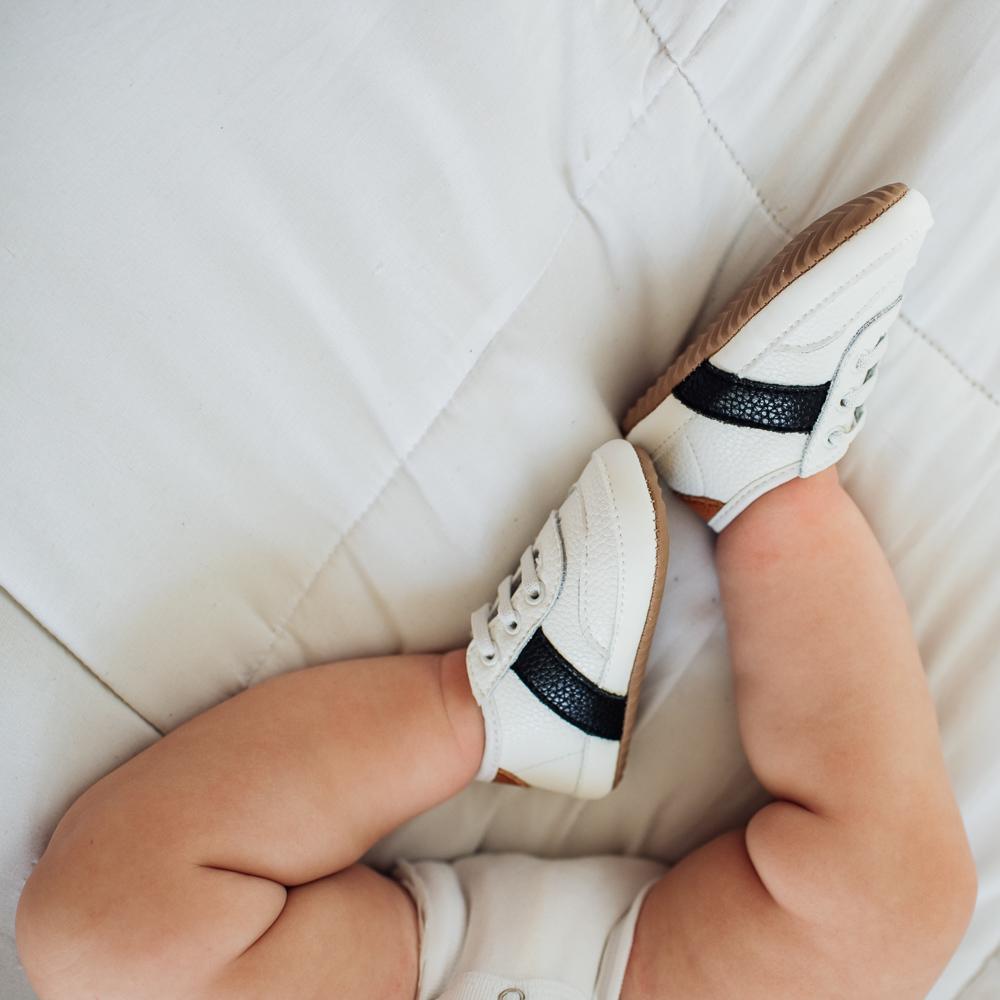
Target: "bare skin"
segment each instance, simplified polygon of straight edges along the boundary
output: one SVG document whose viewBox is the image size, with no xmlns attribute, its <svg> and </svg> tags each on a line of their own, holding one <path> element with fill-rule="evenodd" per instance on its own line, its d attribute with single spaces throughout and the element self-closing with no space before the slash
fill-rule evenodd
<svg viewBox="0 0 1000 1000">
<path fill-rule="evenodd" d="M 327 665 L 275 678 L 197 717 L 96 784 L 67 812 L 25 889 L 18 912 L 17 940 L 28 975 L 43 1000 L 275 997 L 414 997 L 417 977 L 417 925 L 410 897 L 394 882 L 357 863 L 369 845 L 404 821 L 457 793 L 474 776 L 483 748 L 482 720 L 465 678 L 463 652 L 443 655 L 392 657 Z M 964 832 L 942 762 L 934 714 L 903 602 L 875 538 L 831 471 L 787 484 L 758 500 L 722 533 L 717 550 L 743 740 L 755 772 L 777 800 L 755 814 L 746 828 L 721 836 L 685 858 L 652 889 L 640 915 L 623 993 L 625 1000 L 731 998 L 738 982 L 740 998 L 922 998 L 961 939 L 975 899 L 975 876 Z"/>
<path fill-rule="evenodd" d="M 839 485 L 833 469 L 807 480 L 795 480 L 763 496 L 722 532 L 716 549 L 742 739 L 755 774 L 777 800 L 754 815 L 745 829 L 721 836 L 684 859 L 651 891 L 641 916 L 626 981 L 625 997 L 732 998 L 734 982 L 745 1000 L 790 997 L 903 1000 L 924 997 L 962 937 L 976 899 L 975 870 L 943 762 L 933 707 L 906 610 L 887 562 L 861 513 Z"/>
</svg>

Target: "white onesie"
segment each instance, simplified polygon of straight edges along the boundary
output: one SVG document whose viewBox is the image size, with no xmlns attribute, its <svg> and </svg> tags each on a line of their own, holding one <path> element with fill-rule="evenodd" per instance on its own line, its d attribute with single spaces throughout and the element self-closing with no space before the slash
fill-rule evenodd
<svg viewBox="0 0 1000 1000">
<path fill-rule="evenodd" d="M 667 869 L 661 864 L 643 859 L 615 857 L 545 860 L 518 854 L 482 854 L 451 862 L 399 862 L 395 875 L 415 899 L 420 919 L 420 975 L 417 1000 L 618 1000 L 631 947 L 635 925 L 645 893 Z"/>
</svg>

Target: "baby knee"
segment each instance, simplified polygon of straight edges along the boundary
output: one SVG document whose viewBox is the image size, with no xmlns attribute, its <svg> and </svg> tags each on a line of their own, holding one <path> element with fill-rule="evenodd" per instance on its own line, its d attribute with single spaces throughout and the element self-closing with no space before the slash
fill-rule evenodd
<svg viewBox="0 0 1000 1000">
<path fill-rule="evenodd" d="M 776 802 L 757 813 L 746 830 L 747 849 L 760 878 L 776 901 L 786 910 L 802 918 L 855 969 L 863 976 L 865 968 L 883 968 L 895 964 L 915 976 L 922 968 L 925 978 L 934 978 L 957 947 L 969 922 L 976 899 L 976 874 L 965 834 L 958 818 L 924 817 L 919 834 L 905 823 L 893 822 L 831 820 L 787 802 Z"/>
<path fill-rule="evenodd" d="M 145 975 L 145 963 L 141 948 L 127 949 L 127 936 L 109 929 L 120 930 L 114 914 L 114 901 L 101 891 L 101 878 L 94 873 L 85 856 L 61 844 L 55 844 L 54 856 L 44 855 L 26 884 L 18 904 L 15 927 L 16 943 L 21 963 L 32 986 L 41 1000 L 76 1000 L 85 996 L 99 996 L 103 1000 L 143 1000 L 156 977 Z"/>
<path fill-rule="evenodd" d="M 22 893 L 16 912 L 15 929 L 16 944 L 21 963 L 34 990 L 42 1000 L 59 1000 L 77 995 L 77 961 L 79 942 L 75 946 L 63 926 L 64 911 L 60 901 L 59 886 L 50 879 L 36 871 L 28 881 Z"/>
</svg>

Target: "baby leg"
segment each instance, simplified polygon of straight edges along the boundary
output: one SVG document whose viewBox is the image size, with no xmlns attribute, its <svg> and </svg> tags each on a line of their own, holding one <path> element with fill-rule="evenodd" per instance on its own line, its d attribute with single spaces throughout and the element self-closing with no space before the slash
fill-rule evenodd
<svg viewBox="0 0 1000 1000">
<path fill-rule="evenodd" d="M 721 836 L 684 859 L 651 891 L 640 918 L 625 987 L 625 997 L 704 997 L 923 998 L 962 936 L 975 898 L 975 876 L 965 835 L 943 762 L 932 704 L 903 601 L 875 537 L 831 469 L 812 478 L 789 482 L 758 499 L 720 534 L 717 553 L 742 738 L 754 772 L 777 800 L 757 813 L 745 829 Z"/>
<path fill-rule="evenodd" d="M 417 973 L 417 927 L 412 902 L 402 887 L 356 862 L 371 844 L 400 823 L 457 793 L 473 777 L 483 754 L 483 723 L 466 678 L 464 651 L 439 656 L 402 656 L 344 662 L 285 674 L 246 691 L 188 722 L 93 786 L 65 815 L 22 894 L 17 921 L 17 943 L 30 979 L 43 1000 L 89 996 L 125 998 L 328 996 L 406 998 L 414 996 Z"/>
</svg>

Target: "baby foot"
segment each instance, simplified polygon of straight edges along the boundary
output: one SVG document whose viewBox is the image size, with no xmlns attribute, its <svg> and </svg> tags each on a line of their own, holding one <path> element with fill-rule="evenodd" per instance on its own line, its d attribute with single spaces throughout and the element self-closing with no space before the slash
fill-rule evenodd
<svg viewBox="0 0 1000 1000">
<path fill-rule="evenodd" d="M 663 480 L 718 532 L 760 495 L 791 479 L 810 476 L 839 461 L 865 421 L 865 402 L 874 387 L 888 332 L 900 309 L 903 285 L 932 221 L 926 199 L 900 182 L 881 187 L 832 210 L 792 239 L 729 303 L 630 410 L 622 426 L 630 441 L 648 450 Z"/>
<path fill-rule="evenodd" d="M 663 589 L 668 539 L 663 502 L 653 464 L 646 453 L 622 440 L 614 440 L 597 449 L 561 507 L 550 515 L 534 542 L 523 554 L 517 572 L 500 583 L 496 600 L 474 612 L 467 664 L 471 687 L 485 717 L 485 752 L 477 779 L 550 789 L 585 798 L 605 796 L 621 779 L 636 714 L 639 690 Z"/>
</svg>

